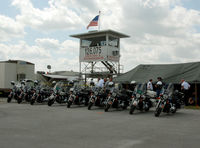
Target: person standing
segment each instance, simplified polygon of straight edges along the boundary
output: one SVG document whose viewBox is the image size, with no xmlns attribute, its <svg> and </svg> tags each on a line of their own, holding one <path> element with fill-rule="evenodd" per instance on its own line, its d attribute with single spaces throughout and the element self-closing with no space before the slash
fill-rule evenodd
<svg viewBox="0 0 200 148">
<path fill-rule="evenodd" d="M 107 78 L 104 78 L 104 87 L 106 88 L 107 87 L 109 82 Z"/>
<path fill-rule="evenodd" d="M 188 102 L 190 95 L 189 94 L 190 84 L 183 79 L 181 81 L 181 89 L 184 94 L 184 101 L 186 106 L 188 106 Z"/>
<path fill-rule="evenodd" d="M 152 81 L 154 80 L 150 79 L 147 84 L 147 90 L 149 90 L 153 91 L 153 86 Z"/>
<path fill-rule="evenodd" d="M 97 86 L 103 88 L 104 86 L 104 79 L 103 78 L 99 79 L 101 78 L 97 79 L 99 80 Z"/>
<path fill-rule="evenodd" d="M 155 86 L 156 88 L 157 97 L 159 97 L 159 95 L 160 95 L 163 84 L 162 79 L 163 78 L 159 77 L 156 79 L 158 80 Z"/>
<path fill-rule="evenodd" d="M 90 84 L 91 87 L 95 86 L 95 84 L 93 80 L 94 79 L 91 79 Z"/>
</svg>

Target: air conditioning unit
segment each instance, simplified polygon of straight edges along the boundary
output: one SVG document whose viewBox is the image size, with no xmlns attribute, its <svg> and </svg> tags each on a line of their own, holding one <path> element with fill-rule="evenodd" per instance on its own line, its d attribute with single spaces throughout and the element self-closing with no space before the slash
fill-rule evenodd
<svg viewBox="0 0 200 148">
<path fill-rule="evenodd" d="M 17 74 L 17 79 L 18 81 L 23 80 L 26 78 L 26 74 Z"/>
</svg>

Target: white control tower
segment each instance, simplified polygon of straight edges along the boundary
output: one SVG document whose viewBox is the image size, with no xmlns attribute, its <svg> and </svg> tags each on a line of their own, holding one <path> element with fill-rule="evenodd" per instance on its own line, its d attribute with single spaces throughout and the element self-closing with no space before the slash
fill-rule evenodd
<svg viewBox="0 0 200 148">
<path fill-rule="evenodd" d="M 80 49 L 79 56 L 79 61 L 80 63 L 79 72 L 84 75 L 88 78 L 107 77 L 120 74 L 121 70 L 120 59 L 120 38 L 126 38 L 130 36 L 111 30 L 102 30 L 100 31 L 93 31 L 86 33 L 71 35 L 71 37 L 79 38 L 80 40 L 80 46 L 79 51 Z"/>
</svg>

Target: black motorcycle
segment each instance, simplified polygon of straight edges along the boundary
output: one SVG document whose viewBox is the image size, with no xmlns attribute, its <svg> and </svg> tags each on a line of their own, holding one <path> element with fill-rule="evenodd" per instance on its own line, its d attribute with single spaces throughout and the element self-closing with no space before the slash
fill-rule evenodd
<svg viewBox="0 0 200 148">
<path fill-rule="evenodd" d="M 48 98 L 48 106 L 51 106 L 55 103 L 53 102 L 57 102 L 59 104 L 63 104 L 67 103 L 67 102 L 69 95 L 69 91 L 70 87 L 71 87 L 73 86 L 69 85 L 69 81 L 60 81 L 58 82 L 57 82 L 53 89 L 51 94 Z"/>
<path fill-rule="evenodd" d="M 71 88 L 70 91 L 67 103 L 67 108 L 70 108 L 72 104 L 79 105 L 83 105 L 87 106 L 88 104 L 90 94 L 90 90 L 86 88 L 74 87 L 75 88 Z"/>
<path fill-rule="evenodd" d="M 50 88 L 42 87 L 37 87 L 30 101 L 30 103 L 32 106 L 35 102 L 40 103 L 47 102 L 48 100 L 49 95 L 50 97 Z"/>
<path fill-rule="evenodd" d="M 119 108 L 123 109 L 123 110 L 127 108 L 129 103 L 127 102 L 129 102 L 128 97 L 127 95 L 120 92 L 120 90 L 114 88 L 114 89 L 109 92 L 107 98 L 104 103 L 105 104 L 104 107 L 104 111 L 106 112 L 108 111 L 110 107 L 118 109 Z"/>
<path fill-rule="evenodd" d="M 157 118 L 161 113 L 161 112 L 170 113 L 170 112 L 172 113 L 176 113 L 178 104 L 176 103 L 178 103 L 176 99 L 178 98 L 174 98 L 173 91 L 174 87 L 172 83 L 171 83 L 169 84 L 168 84 L 163 87 L 160 95 L 157 99 L 158 99 L 156 107 L 156 110 L 154 114 Z"/>
<path fill-rule="evenodd" d="M 22 86 L 21 88 L 21 92 L 17 100 L 18 104 L 19 104 L 23 101 L 30 102 L 30 101 L 32 97 L 35 92 L 35 86 L 33 81 L 31 80 L 25 80 L 21 82 Z"/>
<path fill-rule="evenodd" d="M 62 104 L 67 102 L 68 94 L 67 92 L 61 90 L 58 90 L 54 91 L 48 99 L 48 106 L 52 106 L 54 103 L 55 102 L 59 103 L 57 104 Z"/>
<path fill-rule="evenodd" d="M 129 114 L 134 114 L 132 113 L 136 110 L 135 109 L 142 111 L 149 111 L 150 107 L 152 106 L 152 102 L 151 102 L 149 97 L 147 96 L 146 95 L 146 84 L 144 83 L 142 84 L 140 84 L 136 85 L 135 89 L 130 100 L 130 109 Z"/>
<path fill-rule="evenodd" d="M 7 98 L 7 102 L 10 103 L 13 98 L 16 100 L 18 100 L 18 98 L 21 92 L 21 84 L 17 84 L 13 81 L 11 81 L 11 84 L 13 87 L 10 92 Z"/>
<path fill-rule="evenodd" d="M 173 99 L 172 100 L 173 102 L 172 103 L 176 104 L 176 108 L 179 109 L 180 109 L 183 104 L 184 106 L 184 93 L 181 92 L 177 90 L 175 90 L 172 96 Z"/>
<path fill-rule="evenodd" d="M 102 107 L 105 99 L 106 99 L 106 94 L 103 88 L 99 87 L 94 87 L 91 91 L 91 92 L 88 105 L 88 110 L 90 110 L 94 104 L 94 106 Z"/>
</svg>

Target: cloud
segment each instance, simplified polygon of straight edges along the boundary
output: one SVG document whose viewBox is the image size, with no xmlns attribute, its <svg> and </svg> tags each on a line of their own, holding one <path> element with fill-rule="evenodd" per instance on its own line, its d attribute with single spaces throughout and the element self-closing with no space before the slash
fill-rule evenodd
<svg viewBox="0 0 200 148">
<path fill-rule="evenodd" d="M 22 25 L 18 22 L 13 19 L 10 18 L 2 15 L 0 15 L 0 40 L 1 42 L 6 41 L 8 41 L 12 39 L 13 38 L 19 38 L 24 36 L 25 34 L 24 30 L 24 26 Z"/>
<path fill-rule="evenodd" d="M 78 59 L 79 61 L 78 50 L 78 43 L 74 41 L 68 40 L 66 40 L 60 43 L 58 40 L 49 38 L 39 38 L 35 40 L 35 44 L 31 46 L 26 43 L 27 42 L 21 41 L 20 41 L 16 44 L 12 44 L 8 45 L 4 44 L 0 44 L 0 60 L 6 60 L 10 59 L 21 60 L 25 60 L 36 64 L 36 70 L 46 70 L 46 65 L 50 65 L 52 66 L 52 70 L 56 71 L 57 70 L 68 70 L 66 69 L 75 70 L 79 71 L 78 70 L 79 64 Z"/>
<path fill-rule="evenodd" d="M 60 54 L 64 54 L 72 58 L 75 56 L 77 56 L 78 58 L 79 54 L 79 43 L 77 41 L 68 40 L 64 41 L 61 45 L 61 47 L 59 51 L 57 52 Z"/>
<path fill-rule="evenodd" d="M 43 48 L 47 50 L 57 50 L 61 47 L 60 46 L 59 40 L 47 38 L 42 38 L 44 39 L 36 39 L 35 42 L 37 46 Z"/>
<path fill-rule="evenodd" d="M 11 45 L 0 44 L 0 51 L 7 55 L 7 58 L 12 59 L 12 58 L 17 59 L 15 58 L 22 59 L 24 58 L 29 60 L 34 59 L 44 58 L 45 59 L 50 58 L 51 56 L 48 52 L 48 51 L 43 48 L 41 48 L 37 46 L 29 46 L 26 42 L 22 41 L 21 41 L 17 44 L 9 44 Z"/>
<path fill-rule="evenodd" d="M 54 30 L 52 31 L 58 30 L 69 29 L 73 29 L 77 28 L 82 21 L 81 20 L 77 13 L 73 11 L 70 7 L 70 5 L 63 5 L 63 2 L 64 1 L 59 2 L 52 0 L 49 1 L 49 7 L 42 10 L 38 9 L 39 8 L 34 8 L 30 0 L 14 0 L 12 4 L 12 5 L 16 7 L 20 10 L 20 14 L 16 16 L 16 19 L 23 24 L 30 27 L 44 31 Z M 70 1 L 66 0 L 65 2 L 69 2 L 70 4 Z"/>
<path fill-rule="evenodd" d="M 0 52 L 0 60 L 4 60 L 6 58 L 5 54 L 1 51 Z"/>
<path fill-rule="evenodd" d="M 50 64 L 55 70 L 74 69 L 78 69 L 79 51 L 79 40 L 66 39 L 69 35 L 80 30 L 84 31 L 84 29 L 95 15 L 97 15 L 99 10 L 101 10 L 101 15 L 100 19 L 101 23 L 101 29 L 111 29 L 130 35 L 130 38 L 125 39 L 121 39 L 121 59 L 120 63 L 124 66 L 124 72 L 131 69 L 137 65 L 140 64 L 172 63 L 198 61 L 200 57 L 200 29 L 200 11 L 190 9 L 183 7 L 181 0 L 122 0 L 95 0 L 91 1 L 87 0 L 64 0 L 60 1 L 54 0 L 49 0 L 48 7 L 41 9 L 35 8 L 32 0 L 13 0 L 12 5 L 18 9 L 20 13 L 13 19 L 1 15 L 0 30 L 3 34 L 0 39 L 6 41 L 14 37 L 19 37 L 21 41 L 17 43 L 0 44 L 1 58 L 21 58 L 37 64 L 37 69 L 46 69 L 46 65 Z M 32 28 L 40 32 L 41 36 L 33 38 L 34 43 L 24 42 L 22 37 L 25 35 L 24 28 Z M 27 31 L 25 37 L 33 35 Z M 55 32 L 56 36 L 52 36 L 51 32 Z M 63 37 L 58 33 L 62 32 Z M 51 37 L 46 36 L 51 35 Z"/>
</svg>

